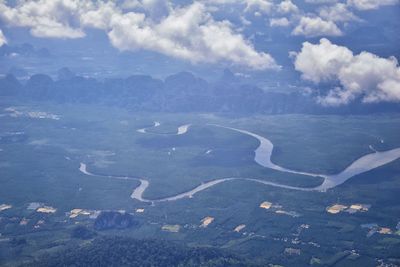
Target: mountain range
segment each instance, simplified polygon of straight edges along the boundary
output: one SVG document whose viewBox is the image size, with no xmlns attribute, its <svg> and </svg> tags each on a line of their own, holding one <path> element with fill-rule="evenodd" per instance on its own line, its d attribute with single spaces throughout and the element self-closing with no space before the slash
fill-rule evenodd
<svg viewBox="0 0 400 267">
<path fill-rule="evenodd" d="M 316 101 L 318 96 L 316 92 L 306 94 L 299 92 L 278 92 L 266 91 L 252 84 L 244 82 L 229 70 L 225 70 L 221 76 L 213 82 L 197 77 L 189 72 L 181 72 L 167 77 L 163 80 L 144 75 L 133 75 L 129 77 L 98 80 L 75 75 L 67 68 L 63 68 L 58 71 L 58 78 L 54 79 L 44 74 L 34 74 L 25 82 L 20 81 L 11 73 L 0 79 L 0 96 L 14 97 L 19 99 L 31 101 L 50 101 L 60 103 L 95 103 L 122 107 L 137 111 L 164 112 L 213 112 L 231 114 L 284 114 L 293 113 L 316 114 L 361 114 L 385 112 L 400 112 L 400 105 L 395 103 L 364 103 L 357 101 L 350 105 L 337 107 L 327 107 L 320 104 Z"/>
</svg>

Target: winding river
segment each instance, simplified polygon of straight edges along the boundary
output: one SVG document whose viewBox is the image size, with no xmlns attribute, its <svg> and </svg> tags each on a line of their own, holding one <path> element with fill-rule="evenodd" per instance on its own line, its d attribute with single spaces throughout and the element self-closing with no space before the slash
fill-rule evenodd
<svg viewBox="0 0 400 267">
<path fill-rule="evenodd" d="M 213 124 L 208 125 L 238 132 L 255 138 L 259 141 L 259 145 L 255 150 L 255 154 L 254 161 L 261 166 L 279 171 L 317 177 L 321 177 L 324 179 L 322 184 L 318 186 L 309 188 L 289 186 L 282 184 L 270 182 L 260 179 L 251 178 L 235 177 L 217 179 L 205 182 L 190 190 L 173 196 L 157 199 L 147 199 L 142 196 L 150 184 L 146 179 L 137 177 L 102 175 L 89 172 L 85 163 L 80 163 L 80 171 L 86 175 L 113 179 L 126 180 L 132 180 L 139 181 L 140 185 L 134 189 L 130 198 L 144 202 L 153 203 L 157 202 L 174 201 L 185 198 L 190 198 L 202 191 L 221 183 L 236 180 L 241 180 L 258 183 L 265 185 L 288 189 L 304 191 L 325 191 L 340 185 L 355 176 L 382 166 L 400 158 L 400 148 L 379 152 L 377 151 L 363 156 L 356 160 L 340 173 L 334 175 L 318 174 L 299 171 L 288 169 L 275 164 L 271 160 L 273 149 L 273 145 L 271 141 L 266 138 L 251 132 L 245 130 Z M 191 125 L 187 124 L 179 127 L 177 131 L 177 135 L 185 134 Z M 138 129 L 137 132 L 146 133 L 146 128 Z M 153 127 L 158 127 L 161 123 L 155 122 Z"/>
<path fill-rule="evenodd" d="M 137 130 L 137 132 L 142 133 L 148 133 L 148 129 L 154 128 L 159 126 L 162 124 L 159 122 L 155 121 L 154 123 L 153 121 L 153 126 L 149 127 L 142 128 Z"/>
<path fill-rule="evenodd" d="M 184 124 L 186 125 L 182 125 L 177 128 L 177 132 L 173 134 L 172 135 L 181 135 L 187 133 L 191 124 Z M 155 128 L 160 126 L 161 124 L 160 122 L 156 121 L 154 123 L 153 121 L 153 126 L 139 129 L 138 128 L 137 132 L 142 133 L 150 133 L 148 130 L 152 128 Z M 160 135 L 171 135 L 171 134 L 160 133 Z M 157 133 L 152 133 L 155 134 Z"/>
</svg>

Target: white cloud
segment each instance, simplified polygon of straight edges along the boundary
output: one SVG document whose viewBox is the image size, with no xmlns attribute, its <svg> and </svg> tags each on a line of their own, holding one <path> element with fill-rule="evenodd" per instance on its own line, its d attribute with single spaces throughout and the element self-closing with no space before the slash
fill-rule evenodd
<svg viewBox="0 0 400 267">
<path fill-rule="evenodd" d="M 278 12 L 285 14 L 290 13 L 295 13 L 299 11 L 298 7 L 290 0 L 285 0 L 278 4 L 277 8 Z"/>
<path fill-rule="evenodd" d="M 93 5 L 90 1 L 64 0 L 40 0 L 38 1 L 19 1 L 15 8 L 8 7 L 4 1 L 0 1 L 0 18 L 10 25 L 24 27 L 30 27 L 32 35 L 39 37 L 70 38 L 79 38 L 85 36 L 85 34 L 79 26 L 79 19 L 80 13 L 88 9 Z"/>
<path fill-rule="evenodd" d="M 306 3 L 315 4 L 329 4 L 336 3 L 340 0 L 305 0 Z"/>
<path fill-rule="evenodd" d="M 110 40 L 114 46 L 122 50 L 126 50 L 145 49 L 159 52 L 174 57 L 188 60 L 195 63 L 200 62 L 208 62 L 212 63 L 222 61 L 227 61 L 238 65 L 242 65 L 257 69 L 277 68 L 277 65 L 271 56 L 265 53 L 255 51 L 251 44 L 249 43 L 239 34 L 234 33 L 230 24 L 226 21 L 218 22 L 213 20 L 210 14 L 205 12 L 205 6 L 199 3 L 194 3 L 188 7 L 175 9 L 163 20 L 158 24 L 148 24 L 145 19 L 144 15 L 133 13 L 122 14 L 114 19 L 111 24 L 112 29 L 109 33 Z"/>
<path fill-rule="evenodd" d="M 92 9 L 82 13 L 80 16 L 80 22 L 82 26 L 87 27 L 91 27 L 106 30 L 109 28 L 109 24 L 113 17 L 114 16 L 118 13 L 117 8 L 113 2 L 104 2 L 106 3 L 101 3 L 95 8 Z"/>
<path fill-rule="evenodd" d="M 235 4 L 245 2 L 242 0 L 203 0 L 202 2 L 209 4 L 221 5 L 230 4 Z"/>
<path fill-rule="evenodd" d="M 139 5 L 142 9 L 146 11 L 149 16 L 154 20 L 159 21 L 161 18 L 166 16 L 171 11 L 172 7 L 170 2 L 169 1 L 161 0 L 141 0 L 140 2 L 139 0 Z"/>
<path fill-rule="evenodd" d="M 141 2 L 138 0 L 124 0 L 121 5 L 121 8 L 126 9 L 133 9 L 137 8 L 141 6 Z"/>
<path fill-rule="evenodd" d="M 341 36 L 342 34 L 341 30 L 340 30 L 334 22 L 324 20 L 319 17 L 301 17 L 299 23 L 292 32 L 293 35 L 303 35 L 308 37 L 325 36 Z"/>
<path fill-rule="evenodd" d="M 240 4 L 246 1 L 247 0 L 202 0 L 200 1 L 207 4 L 220 5 L 227 5 L 236 4 Z"/>
<path fill-rule="evenodd" d="M 243 25 L 248 26 L 252 24 L 252 22 L 248 20 L 243 16 L 240 16 L 240 20 Z"/>
<path fill-rule="evenodd" d="M 361 10 L 366 10 L 377 9 L 382 6 L 386 6 L 399 4 L 399 0 L 348 0 L 347 3 L 349 6 L 353 6 L 358 9 Z"/>
<path fill-rule="evenodd" d="M 323 38 L 317 46 L 308 42 L 304 42 L 301 52 L 295 56 L 295 70 L 302 72 L 302 78 L 317 83 L 324 81 L 332 80 L 336 75 L 338 70 L 350 62 L 353 57 L 353 55 L 351 51 L 345 47 L 334 45 L 328 39 Z"/>
<path fill-rule="evenodd" d="M 0 30 L 0 47 L 4 45 L 5 44 L 7 44 L 7 40 L 3 33 L 1 29 Z"/>
<path fill-rule="evenodd" d="M 397 60 L 393 57 L 388 59 L 379 57 L 369 52 L 365 52 L 355 55 L 346 47 L 333 44 L 328 39 L 321 39 L 319 44 L 303 43 L 302 49 L 295 57 L 295 69 L 302 73 L 302 78 L 317 83 L 324 81 L 338 82 L 341 85 L 329 91 L 327 95 L 319 98 L 319 102 L 324 105 L 331 105 L 335 106 L 349 103 L 359 98 L 364 102 L 379 102 L 383 101 L 400 102 L 400 68 Z"/>
<path fill-rule="evenodd" d="M 270 19 L 270 26 L 273 27 L 286 27 L 290 25 L 290 24 L 289 20 L 285 17 L 281 18 L 274 18 Z"/>
<path fill-rule="evenodd" d="M 247 40 L 227 21 L 215 21 L 205 5 L 197 2 L 187 6 L 173 8 L 168 1 L 154 0 L 146 0 L 125 2 L 125 8 L 120 8 L 115 2 L 107 1 L 93 2 L 89 0 L 53 0 L 21 1 L 14 7 L 10 7 L 0 0 L 0 18 L 10 26 L 29 27 L 33 36 L 39 37 L 68 38 L 79 38 L 85 35 L 84 29 L 90 27 L 105 30 L 112 45 L 121 50 L 133 51 L 141 49 L 153 51 L 169 56 L 197 63 L 203 62 L 214 63 L 224 62 L 256 69 L 275 69 L 279 68 L 272 57 L 268 53 L 256 51 L 251 43 Z M 257 6 L 257 10 L 267 10 L 269 1 L 264 0 L 245 0 L 249 9 Z"/>
<path fill-rule="evenodd" d="M 246 8 L 245 7 L 245 12 L 249 12 L 262 13 L 266 14 L 270 12 L 272 9 L 274 5 L 272 1 L 273 0 L 245 0 Z"/>
<path fill-rule="evenodd" d="M 320 17 L 330 21 L 339 22 L 360 21 L 360 20 L 354 13 L 349 10 L 347 5 L 342 3 L 337 3 L 337 4 L 330 6 L 325 6 L 320 9 L 319 12 Z"/>
<path fill-rule="evenodd" d="M 243 6 L 244 13 L 245 12 L 252 13 L 256 15 L 258 15 L 267 14 L 271 12 L 274 7 L 274 5 L 273 0 L 200 0 L 196 2 L 199 2 L 204 3 L 208 5 L 236 5 Z"/>
<path fill-rule="evenodd" d="M 379 57 L 371 53 L 363 52 L 362 53 L 354 57 L 350 64 L 344 66 L 339 72 L 338 77 L 346 92 L 350 95 L 348 98 L 356 97 L 363 94 L 363 102 L 400 101 L 400 69 L 397 61 L 394 57 L 388 59 Z M 348 101 L 345 97 L 344 101 Z"/>
</svg>

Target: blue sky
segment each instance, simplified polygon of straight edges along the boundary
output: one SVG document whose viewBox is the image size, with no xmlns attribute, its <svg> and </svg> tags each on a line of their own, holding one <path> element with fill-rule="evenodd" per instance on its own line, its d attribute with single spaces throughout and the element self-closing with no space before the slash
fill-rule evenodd
<svg viewBox="0 0 400 267">
<path fill-rule="evenodd" d="M 76 0 L 40 0 L 36 1 L 0 1 L 0 45 L 7 44 L 11 45 L 26 42 L 48 47 L 57 53 L 68 51 L 71 46 L 80 51 L 75 53 L 82 58 L 82 53 L 100 54 L 107 50 L 125 54 L 144 65 L 149 64 L 145 60 L 159 61 L 172 71 L 187 68 L 204 69 L 229 67 L 239 74 L 256 77 L 294 73 L 300 82 L 314 88 L 328 84 L 332 87 L 318 100 L 325 105 L 345 105 L 360 97 L 365 102 L 400 101 L 400 72 L 397 60 L 399 56 L 400 5 L 398 0 L 306 0 L 302 1 L 244 0 L 213 0 L 185 1 L 135 0 L 108 1 Z"/>
</svg>

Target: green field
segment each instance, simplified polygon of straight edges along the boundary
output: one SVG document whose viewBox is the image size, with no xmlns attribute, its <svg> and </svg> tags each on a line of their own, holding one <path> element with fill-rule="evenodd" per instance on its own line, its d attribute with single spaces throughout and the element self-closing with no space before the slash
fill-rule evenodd
<svg viewBox="0 0 400 267">
<path fill-rule="evenodd" d="M 2 101 L 0 106 L 0 162 L 0 204 L 11 204 L 12 208 L 0 212 L 0 265 L 10 263 L 10 259 L 25 260 L 62 247 L 68 243 L 82 241 L 71 239 L 69 232 L 77 224 L 92 226 L 92 220 L 83 216 L 72 220 L 64 213 L 76 208 L 95 210 L 122 210 L 133 212 L 138 208 L 145 208 L 143 213 L 135 213 L 140 226 L 124 230 L 102 231 L 102 235 L 124 235 L 139 238 L 158 238 L 181 241 L 192 246 L 214 246 L 227 249 L 274 264 L 307 266 L 313 257 L 320 259 L 320 264 L 340 266 L 374 266 L 376 258 L 399 264 L 400 258 L 400 237 L 394 233 L 390 235 L 375 234 L 368 238 L 367 231 L 361 224 L 374 223 L 395 230 L 400 215 L 400 160 L 352 178 L 344 184 L 327 192 L 303 192 L 262 185 L 246 181 L 235 181 L 223 183 L 199 193 L 192 198 L 152 205 L 131 199 L 130 194 L 140 184 L 135 181 L 127 181 L 88 176 L 78 170 L 80 162 L 87 163 L 91 172 L 112 175 L 144 177 L 151 183 L 144 196 L 150 199 L 166 197 L 186 191 L 204 182 L 218 178 L 235 177 L 257 178 L 292 186 L 311 187 L 321 184 L 321 178 L 280 172 L 262 167 L 254 162 L 254 150 L 258 145 L 258 140 L 236 132 L 207 125 L 216 124 L 247 130 L 268 138 L 275 145 L 272 161 L 280 166 L 300 171 L 329 174 L 338 173 L 359 157 L 371 152 L 370 145 L 378 151 L 400 147 L 400 117 L 396 114 L 357 116 L 335 116 L 287 115 L 238 117 L 227 114 L 180 114 L 138 113 L 127 110 L 95 105 L 27 103 Z M 326 207 L 336 203 L 347 205 L 360 203 L 372 205 L 368 212 L 331 214 L 325 211 Z M 25 115 L 14 117 L 4 109 L 14 107 L 25 114 L 30 111 L 41 111 L 61 116 L 59 120 L 31 118 Z M 27 209 L 29 202 L 41 202 L 58 209 L 55 214 L 44 215 Z M 164 224 L 181 224 L 179 233 L 171 233 L 160 230 Z M 186 135 L 173 135 L 179 125 L 193 124 Z M 210 215 L 216 219 L 207 228 L 199 228 L 200 220 Z M 138 133 L 136 129 L 153 126 L 153 121 L 161 122 L 160 126 L 149 130 L 148 134 Z M 258 208 L 264 200 L 280 206 L 267 210 Z M 301 255 L 287 255 L 285 248 L 301 248 Z M 239 234 L 232 230 L 241 223 L 247 225 Z M 27 244 L 11 243 L 14 238 L 23 238 Z M 277 209 L 293 213 L 300 217 L 276 213 Z M 42 227 L 35 229 L 38 220 L 45 220 Z M 23 218 L 30 220 L 27 225 L 19 225 Z M 308 224 L 309 228 L 301 228 L 301 224 Z M 359 256 L 350 253 L 354 249 Z"/>
</svg>

